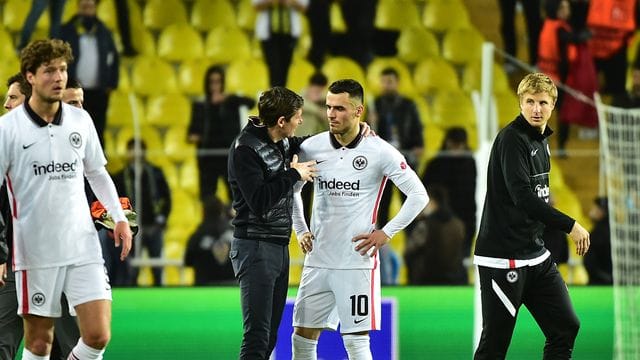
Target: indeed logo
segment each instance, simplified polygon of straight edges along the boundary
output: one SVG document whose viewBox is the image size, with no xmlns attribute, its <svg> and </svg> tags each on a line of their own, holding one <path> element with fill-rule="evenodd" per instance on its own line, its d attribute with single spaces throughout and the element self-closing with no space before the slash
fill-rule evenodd
<svg viewBox="0 0 640 360">
<path fill-rule="evenodd" d="M 342 181 L 334 179 L 329 180 L 325 180 L 319 179 L 319 189 L 338 190 L 359 190 L 360 186 L 360 180 L 352 182 Z"/>
<path fill-rule="evenodd" d="M 539 184 L 537 186 L 536 184 L 535 190 L 539 198 L 544 199 L 548 202 L 548 198 L 550 194 L 550 190 L 548 186 L 546 185 L 543 186 Z"/>
<path fill-rule="evenodd" d="M 55 173 L 66 172 L 76 172 L 77 159 L 71 163 L 65 162 L 60 163 L 53 161 L 49 163 L 44 165 L 40 165 L 37 163 L 33 163 L 32 168 L 33 166 L 34 175 L 38 176 L 43 175 Z"/>
</svg>

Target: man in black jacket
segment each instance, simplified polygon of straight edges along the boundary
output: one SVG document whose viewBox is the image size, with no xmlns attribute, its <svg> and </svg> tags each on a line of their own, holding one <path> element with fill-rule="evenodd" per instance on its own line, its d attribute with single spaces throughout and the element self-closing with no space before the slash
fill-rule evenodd
<svg viewBox="0 0 640 360">
<path fill-rule="evenodd" d="M 277 332 L 286 300 L 289 271 L 289 258 L 288 245 L 291 234 L 292 218 L 293 185 L 299 180 L 311 181 L 316 176 L 315 161 L 298 163 L 296 154 L 302 139 L 293 137 L 295 129 L 302 121 L 303 98 L 284 87 L 274 87 L 261 94 L 258 105 L 259 118 L 253 117 L 232 144 L 229 152 L 228 175 L 236 215 L 233 221 L 234 233 L 230 254 L 235 275 L 240 285 L 244 330 L 239 359 L 268 359 L 275 345 Z"/>
<path fill-rule="evenodd" d="M 520 83 L 517 91 L 522 114 L 498 133 L 492 147 L 488 169 L 487 191 L 480 229 L 475 250 L 474 263 L 478 266 L 481 290 L 483 329 L 475 359 L 504 359 L 511 339 L 519 307 L 524 303 L 546 336 L 543 359 L 570 359 L 579 326 L 579 321 L 573 309 L 566 286 L 542 240 L 542 234 L 545 226 L 559 229 L 569 234 L 576 246 L 578 255 L 585 255 L 590 245 L 589 234 L 578 222 L 549 205 L 549 192 L 550 151 L 547 139 L 553 132 L 547 125 L 557 98 L 557 88 L 549 77 L 540 73 L 527 75 Z"/>
</svg>

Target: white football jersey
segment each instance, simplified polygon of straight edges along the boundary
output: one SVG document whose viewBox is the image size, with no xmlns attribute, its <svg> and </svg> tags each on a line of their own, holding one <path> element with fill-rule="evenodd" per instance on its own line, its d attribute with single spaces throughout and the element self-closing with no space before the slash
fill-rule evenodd
<svg viewBox="0 0 640 360">
<path fill-rule="evenodd" d="M 30 115 L 23 104 L 0 118 L 0 173 L 6 179 L 12 214 L 14 237 L 13 248 L 14 270 L 22 270 L 102 261 L 101 249 L 91 217 L 84 186 L 84 173 L 104 166 L 106 161 L 92 120 L 86 111 L 62 103 L 61 113 L 49 124 L 34 113 Z"/>
<path fill-rule="evenodd" d="M 305 266 L 339 269 L 372 269 L 376 264 L 376 257 L 364 256 L 355 251 L 356 243 L 352 242 L 352 238 L 360 234 L 372 232 L 375 228 L 377 212 L 386 181 L 390 179 L 407 197 L 402 209 L 382 230 L 390 237 L 408 225 L 425 208 L 428 198 L 424 186 L 399 151 L 382 139 L 374 136 L 365 137 L 359 136 L 348 146 L 341 146 L 329 132 L 324 132 L 303 141 L 299 155 L 299 161 L 317 160 L 318 177 L 313 182 L 314 194 L 311 224 L 311 231 L 314 236 L 313 250 L 305 256 Z M 300 211 L 299 200 L 294 207 L 294 227 L 299 236 L 308 230 Z"/>
</svg>

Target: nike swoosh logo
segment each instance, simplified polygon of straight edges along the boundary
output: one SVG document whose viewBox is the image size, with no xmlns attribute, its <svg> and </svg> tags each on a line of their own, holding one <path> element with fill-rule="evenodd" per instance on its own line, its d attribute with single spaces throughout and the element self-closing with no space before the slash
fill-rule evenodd
<svg viewBox="0 0 640 360">
<path fill-rule="evenodd" d="M 535 149 L 531 151 L 531 155 L 532 157 L 536 156 L 537 153 L 539 149 Z"/>
<path fill-rule="evenodd" d="M 354 320 L 354 324 L 358 324 L 367 319 L 365 318 L 359 320 L 355 319 Z"/>
<path fill-rule="evenodd" d="M 24 148 L 22 149 L 27 149 L 33 145 L 37 143 L 38 142 L 33 142 L 33 143 L 26 145 L 21 146 Z"/>
<path fill-rule="evenodd" d="M 324 160 L 318 160 L 317 159 L 316 164 L 319 164 L 328 161 L 326 159 Z"/>
</svg>

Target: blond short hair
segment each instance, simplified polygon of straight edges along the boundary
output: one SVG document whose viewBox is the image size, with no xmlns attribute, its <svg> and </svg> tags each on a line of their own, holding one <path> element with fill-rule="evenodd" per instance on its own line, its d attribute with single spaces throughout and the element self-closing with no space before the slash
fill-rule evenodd
<svg viewBox="0 0 640 360">
<path fill-rule="evenodd" d="M 520 101 L 525 94 L 531 94 L 546 93 L 553 99 L 554 105 L 558 97 L 558 91 L 552 79 L 546 75 L 542 73 L 530 73 L 523 78 L 519 84 L 517 90 L 517 94 Z"/>
</svg>

